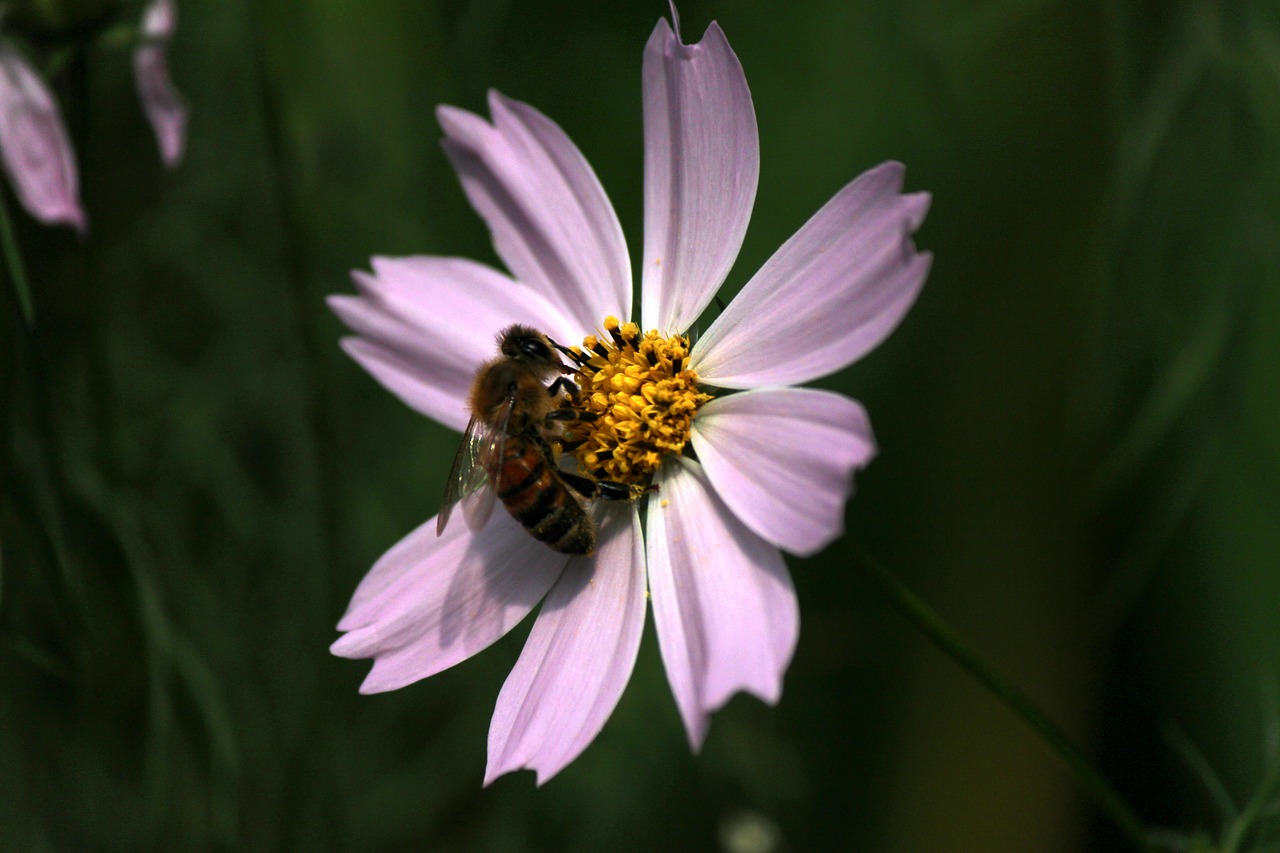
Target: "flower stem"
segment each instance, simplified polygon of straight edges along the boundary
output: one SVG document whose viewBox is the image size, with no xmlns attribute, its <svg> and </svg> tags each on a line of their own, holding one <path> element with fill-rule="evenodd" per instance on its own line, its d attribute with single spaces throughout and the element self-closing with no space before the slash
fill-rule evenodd
<svg viewBox="0 0 1280 853">
<path fill-rule="evenodd" d="M 1137 850 L 1149 851 L 1154 850 L 1147 828 L 1123 798 L 1092 764 L 1085 754 L 1021 691 L 996 671 L 994 667 L 958 636 L 936 613 L 897 578 L 877 561 L 864 553 L 857 553 L 854 561 L 859 570 L 888 600 L 893 607 L 904 616 L 937 647 L 956 662 L 1037 733 L 1058 756 Z"/>
<path fill-rule="evenodd" d="M 0 249 L 3 253 L 5 268 L 12 287 L 25 325 L 30 329 L 34 321 L 33 303 L 24 264 L 12 226 L 8 211 L 8 205 L 0 195 Z"/>
</svg>

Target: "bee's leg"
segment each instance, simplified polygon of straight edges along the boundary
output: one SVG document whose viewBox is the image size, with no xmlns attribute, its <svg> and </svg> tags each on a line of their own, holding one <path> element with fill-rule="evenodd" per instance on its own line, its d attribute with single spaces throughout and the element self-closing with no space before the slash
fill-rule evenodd
<svg viewBox="0 0 1280 853">
<path fill-rule="evenodd" d="M 574 382 L 566 377 L 559 377 L 547 388 L 549 396 L 554 397 L 564 394 L 571 399 L 576 400 L 580 392 L 579 386 Z"/>
<path fill-rule="evenodd" d="M 635 486 L 611 481 L 597 480 L 562 471 L 559 474 L 564 483 L 584 497 L 589 499 L 600 498 L 616 501 L 634 500 L 648 490 Z"/>
<path fill-rule="evenodd" d="M 598 416 L 594 413 L 588 412 L 583 412 L 570 408 L 563 408 L 550 411 L 544 416 L 544 420 L 563 421 L 583 421 L 587 422 L 596 420 Z"/>
</svg>

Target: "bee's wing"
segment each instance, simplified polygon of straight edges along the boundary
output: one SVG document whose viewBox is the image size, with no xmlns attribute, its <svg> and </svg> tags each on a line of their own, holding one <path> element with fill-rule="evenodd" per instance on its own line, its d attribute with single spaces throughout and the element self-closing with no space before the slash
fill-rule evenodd
<svg viewBox="0 0 1280 853">
<path fill-rule="evenodd" d="M 437 535 L 443 534 L 454 506 L 469 495 L 473 494 L 489 477 L 484 463 L 492 440 L 491 432 L 483 420 L 472 416 L 467 426 L 447 479 L 445 491 L 437 521 Z"/>
<path fill-rule="evenodd" d="M 504 434 L 495 430 L 488 430 L 482 445 L 481 456 L 485 463 L 480 466 L 486 475 L 480 478 L 481 482 L 488 481 L 489 488 L 478 489 L 465 498 L 462 503 L 464 519 L 471 530 L 477 532 L 483 529 L 488 521 L 495 505 L 499 489 L 493 468 L 501 458 L 505 438 Z"/>
<path fill-rule="evenodd" d="M 507 399 L 501 414 L 487 433 L 485 441 L 480 443 L 479 450 L 482 467 L 487 471 L 490 488 L 477 492 L 472 500 L 465 501 L 463 506 L 464 516 L 470 529 L 477 532 L 483 529 L 492 513 L 498 495 L 502 490 L 500 474 L 511 415 L 515 407 L 516 397 L 514 390 Z"/>
</svg>

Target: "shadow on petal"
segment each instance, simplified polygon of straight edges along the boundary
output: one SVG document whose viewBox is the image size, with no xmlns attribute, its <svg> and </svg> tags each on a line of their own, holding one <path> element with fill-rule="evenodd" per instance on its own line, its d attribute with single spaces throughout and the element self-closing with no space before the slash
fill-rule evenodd
<svg viewBox="0 0 1280 853">
<path fill-rule="evenodd" d="M 500 693 L 489 733 L 489 754 L 485 785 L 504 773 L 523 768 L 535 769 L 539 786 L 560 771 L 591 743 L 614 709 L 630 677 L 641 638 L 646 608 L 644 561 L 638 514 L 633 505 L 606 511 L 602 526 L 600 549 L 595 557 L 571 559 L 544 603 L 520 657 Z"/>
<path fill-rule="evenodd" d="M 469 602 L 475 595 L 474 587 L 477 582 L 482 586 L 484 599 L 505 608 L 514 608 L 527 612 L 541 601 L 556 578 L 562 574 L 569 558 L 538 542 L 502 508 L 497 507 L 482 530 L 468 537 L 468 543 L 459 563 L 462 567 L 476 565 L 475 571 L 455 571 L 445 597 L 443 618 L 441 624 L 441 643 L 447 646 L 468 633 L 473 622 L 473 607 Z M 535 578 L 546 578 L 546 584 L 530 582 Z M 459 517 L 454 523 L 461 525 L 465 522 Z"/>
</svg>

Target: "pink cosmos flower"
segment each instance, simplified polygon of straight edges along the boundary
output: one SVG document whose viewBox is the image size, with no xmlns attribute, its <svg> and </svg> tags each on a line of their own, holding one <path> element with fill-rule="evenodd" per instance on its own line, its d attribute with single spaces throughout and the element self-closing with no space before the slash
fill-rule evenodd
<svg viewBox="0 0 1280 853">
<path fill-rule="evenodd" d="M 140 100 L 156 135 L 163 163 L 170 168 L 176 167 L 183 155 L 188 117 L 188 107 L 182 96 L 172 84 L 168 70 L 168 46 L 176 26 L 176 10 L 172 0 L 154 0 L 145 11 L 140 25 L 142 42 L 134 51 L 135 77 Z"/>
<path fill-rule="evenodd" d="M 684 336 L 726 277 L 742 243 L 758 184 L 758 138 L 751 97 L 738 59 L 714 22 L 697 45 L 683 45 L 675 28 L 660 20 L 644 52 L 645 200 L 641 324 L 626 323 L 632 300 L 631 272 L 620 223 L 588 162 L 558 126 L 528 105 L 490 93 L 491 121 L 449 106 L 438 109 L 446 150 L 512 277 L 470 260 L 440 257 L 373 258 L 373 273 L 354 272 L 359 295 L 330 297 L 331 307 L 354 332 L 342 345 L 374 377 L 416 410 L 460 431 L 468 421 L 467 394 L 477 367 L 494 355 L 494 334 L 518 321 L 579 347 L 584 395 L 597 412 L 586 444 L 572 452 L 586 472 L 619 480 L 642 468 L 658 490 L 640 502 L 596 502 L 600 546 L 593 556 L 569 558 L 535 541 L 509 514 L 498 510 L 478 533 L 458 521 L 438 536 L 433 518 L 384 554 L 362 582 L 340 624 L 334 655 L 375 660 L 361 693 L 393 690 L 454 665 L 492 644 L 543 602 L 523 651 L 500 693 L 489 733 L 486 784 L 510 770 L 533 768 L 541 785 L 592 742 L 617 703 L 636 660 L 649 592 L 664 665 L 693 750 L 704 742 L 710 714 L 740 690 L 775 704 L 798 634 L 798 603 L 780 551 L 812 555 L 839 535 L 854 472 L 872 458 L 876 448 L 863 407 L 840 394 L 794 386 L 843 368 L 883 341 L 915 300 L 931 262 L 910 240 L 929 206 L 928 194 L 901 194 L 903 166 L 885 162 L 843 188 L 773 255 L 692 347 Z M 665 441 L 633 442 L 637 432 Z"/>
<path fill-rule="evenodd" d="M 85 226 L 85 215 L 79 200 L 77 168 L 73 150 L 57 104 L 49 88 L 21 54 L 8 45 L 0 45 L 0 159 L 17 196 L 31 215 L 45 224 L 70 224 L 83 233 Z"/>
</svg>

